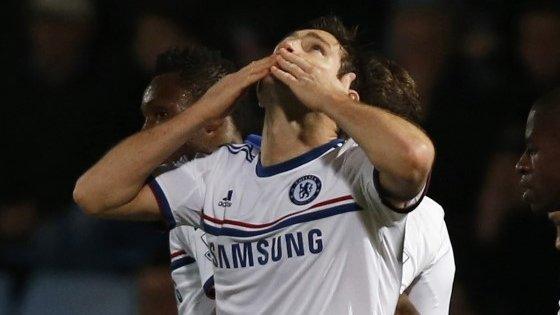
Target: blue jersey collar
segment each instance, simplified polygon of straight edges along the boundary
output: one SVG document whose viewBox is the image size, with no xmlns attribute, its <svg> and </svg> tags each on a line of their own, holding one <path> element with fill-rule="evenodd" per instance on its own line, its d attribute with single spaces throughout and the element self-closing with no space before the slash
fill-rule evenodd
<svg viewBox="0 0 560 315">
<path fill-rule="evenodd" d="M 339 147 L 345 141 L 342 139 L 336 139 L 331 141 L 313 149 L 301 155 L 284 162 L 266 167 L 262 166 L 260 158 L 260 153 L 256 167 L 256 173 L 258 177 L 268 177 L 291 170 L 311 161 L 319 157 L 332 148 Z"/>
</svg>

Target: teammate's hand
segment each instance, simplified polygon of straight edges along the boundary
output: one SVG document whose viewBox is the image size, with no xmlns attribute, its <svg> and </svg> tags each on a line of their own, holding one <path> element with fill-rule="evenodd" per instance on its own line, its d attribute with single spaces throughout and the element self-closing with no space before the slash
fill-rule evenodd
<svg viewBox="0 0 560 315">
<path fill-rule="evenodd" d="M 238 71 L 225 76 L 217 82 L 201 97 L 200 102 L 205 108 L 202 109 L 208 120 L 218 119 L 226 116 L 236 101 L 248 87 L 260 80 L 270 73 L 271 66 L 275 64 L 276 60 L 274 56 L 269 56 L 262 59 L 252 62 Z"/>
<path fill-rule="evenodd" d="M 321 67 L 313 64 L 301 57 L 281 47 L 276 58 L 278 66 L 271 66 L 271 72 L 277 79 L 286 84 L 301 102 L 310 109 L 316 111 L 321 111 L 323 105 L 335 99 L 343 99 L 349 97 L 348 88 L 350 84 L 356 77 L 354 73 L 345 74 L 341 79 L 334 77 Z"/>
</svg>

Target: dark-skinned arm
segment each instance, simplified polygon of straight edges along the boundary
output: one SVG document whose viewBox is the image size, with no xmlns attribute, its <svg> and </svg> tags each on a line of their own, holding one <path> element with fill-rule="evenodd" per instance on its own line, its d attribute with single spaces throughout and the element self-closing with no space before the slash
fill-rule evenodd
<svg viewBox="0 0 560 315">
<path fill-rule="evenodd" d="M 73 195 L 76 202 L 86 213 L 102 217 L 112 217 L 156 219 L 160 217 L 157 201 L 146 186 L 146 181 L 155 169 L 182 145 L 188 138 L 205 125 L 225 116 L 235 101 L 247 87 L 253 84 L 268 74 L 271 65 L 275 62 L 274 58 L 266 57 L 247 66 L 235 73 L 227 75 L 209 89 L 201 99 L 181 113 L 168 121 L 152 128 L 141 131 L 127 138 L 112 149 L 102 158 L 79 178 L 76 184 Z"/>
</svg>

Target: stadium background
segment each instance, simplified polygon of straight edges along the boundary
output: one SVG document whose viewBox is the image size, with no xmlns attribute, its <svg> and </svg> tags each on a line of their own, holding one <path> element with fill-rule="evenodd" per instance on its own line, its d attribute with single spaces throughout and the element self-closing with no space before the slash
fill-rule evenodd
<svg viewBox="0 0 560 315">
<path fill-rule="evenodd" d="M 71 193 L 75 179 L 110 147 L 142 126 L 139 105 L 157 54 L 170 47 L 195 42 L 217 49 L 240 65 L 267 54 L 282 36 L 311 18 L 334 12 L 350 25 L 360 25 L 361 46 L 381 52 L 409 70 L 417 80 L 427 110 L 423 126 L 435 142 L 438 154 L 429 195 L 443 205 L 456 257 L 457 270 L 451 314 L 554 314 L 559 296 L 559 254 L 553 249 L 554 231 L 544 216 L 535 216 L 520 202 L 514 165 L 523 148 L 524 122 L 531 104 L 540 94 L 560 84 L 560 12 L 557 2 L 489 0 L 485 1 L 361 1 L 347 0 L 331 5 L 319 0 L 301 2 L 237 1 L 209 1 L 3 0 L 2 97 L 1 113 L 2 165 L 2 187 L 0 197 L 0 314 L 84 313 L 102 307 L 105 313 L 174 314 L 175 308 L 168 270 L 166 234 L 157 225 L 101 221 L 86 217 L 72 204 Z"/>
</svg>

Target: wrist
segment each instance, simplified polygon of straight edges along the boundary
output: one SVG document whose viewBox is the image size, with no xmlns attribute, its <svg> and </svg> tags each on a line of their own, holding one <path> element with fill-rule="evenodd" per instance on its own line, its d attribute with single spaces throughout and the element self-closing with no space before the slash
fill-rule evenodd
<svg viewBox="0 0 560 315">
<path fill-rule="evenodd" d="M 354 105 L 355 101 L 351 99 L 349 95 L 342 93 L 332 93 L 327 96 L 321 105 L 320 111 L 324 113 L 332 118 L 336 117 L 338 112 L 341 110 L 345 110 L 348 106 Z"/>
</svg>

